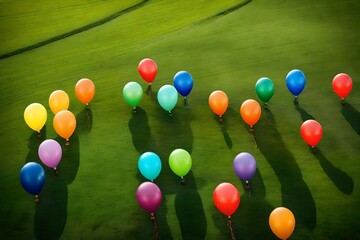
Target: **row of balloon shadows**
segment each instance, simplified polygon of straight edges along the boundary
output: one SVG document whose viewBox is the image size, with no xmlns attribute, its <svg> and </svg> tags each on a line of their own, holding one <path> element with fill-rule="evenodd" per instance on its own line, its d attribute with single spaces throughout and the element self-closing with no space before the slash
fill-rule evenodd
<svg viewBox="0 0 360 240">
<path fill-rule="evenodd" d="M 162 202 L 162 194 L 160 188 L 152 181 L 157 178 L 161 171 L 161 161 L 158 155 L 152 152 L 146 152 L 141 155 L 138 161 L 138 167 L 141 173 L 148 181 L 140 184 L 136 191 L 136 198 L 139 206 L 149 213 L 154 224 L 155 234 L 155 238 L 157 238 L 158 231 L 155 214 Z M 213 200 L 216 207 L 219 211 L 228 217 L 228 224 L 232 238 L 235 239 L 235 233 L 232 227 L 232 222 L 231 217 L 236 211 L 240 203 L 240 194 L 236 187 L 230 183 L 225 182 L 218 185 L 213 192 Z M 288 208 L 280 207 L 273 210 L 269 217 L 269 225 L 274 234 L 281 239 L 287 239 L 292 233 L 295 227 L 295 218 L 292 212 Z M 242 180 L 246 181 L 247 191 L 250 191 L 249 182 L 256 171 L 256 160 L 250 153 L 242 152 L 236 156 L 233 162 L 233 168 L 236 175 Z M 176 149 L 169 155 L 169 163 L 171 170 L 183 180 L 185 175 L 190 171 L 191 165 L 191 156 L 185 149 Z"/>
<path fill-rule="evenodd" d="M 54 90 L 50 95 L 48 103 L 51 110 L 54 113 L 53 126 L 57 134 L 66 140 L 66 145 L 70 145 L 69 139 L 75 130 L 76 126 L 76 119 L 73 113 L 68 110 L 70 103 L 69 96 L 65 91 L 61 90 Z M 47 118 L 47 110 L 42 104 L 38 103 L 32 103 L 25 108 L 24 114 L 24 118 L 27 125 L 33 130 L 38 132 L 39 136 L 41 130 L 44 126 L 46 122 Z M 75 93 L 78 99 L 83 103 L 89 108 L 89 104 L 93 98 L 95 94 L 95 88 L 94 83 L 89 79 L 85 78 L 78 81 L 75 86 Z"/>
</svg>

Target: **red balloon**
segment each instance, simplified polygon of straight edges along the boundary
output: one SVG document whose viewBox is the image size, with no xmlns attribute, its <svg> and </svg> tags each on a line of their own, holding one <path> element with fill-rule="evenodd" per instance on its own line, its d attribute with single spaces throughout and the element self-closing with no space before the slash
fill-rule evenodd
<svg viewBox="0 0 360 240">
<path fill-rule="evenodd" d="M 319 142 L 322 136 L 322 128 L 320 124 L 317 121 L 313 120 L 307 120 L 301 125 L 300 132 L 305 142 L 311 146 L 311 147 L 315 147 Z"/>
<path fill-rule="evenodd" d="M 220 184 L 216 187 L 214 191 L 213 196 L 214 203 L 218 210 L 227 216 L 231 216 L 237 209 L 240 203 L 240 195 L 238 191 L 235 186 L 229 183 L 224 182 Z"/>
<path fill-rule="evenodd" d="M 343 99 L 351 92 L 352 88 L 352 80 L 350 76 L 344 73 L 340 73 L 335 76 L 332 82 L 332 86 L 334 91 L 339 97 Z"/>
<path fill-rule="evenodd" d="M 138 66 L 138 71 L 141 76 L 144 80 L 150 84 L 151 83 L 152 83 L 155 78 L 157 74 L 157 66 L 155 62 L 152 59 L 146 58 L 142 60 L 141 60 Z"/>
</svg>

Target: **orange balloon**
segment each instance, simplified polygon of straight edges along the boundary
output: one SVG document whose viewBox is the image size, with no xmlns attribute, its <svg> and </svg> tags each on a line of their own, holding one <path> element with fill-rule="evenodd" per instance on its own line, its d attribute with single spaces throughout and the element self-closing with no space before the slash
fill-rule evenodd
<svg viewBox="0 0 360 240">
<path fill-rule="evenodd" d="M 53 124 L 54 128 L 57 133 L 57 134 L 66 139 L 67 142 L 75 130 L 76 126 L 76 119 L 73 113 L 67 110 L 62 110 L 56 114 L 53 120 Z"/>
<path fill-rule="evenodd" d="M 87 105 L 90 103 L 93 98 L 95 94 L 95 87 L 93 83 L 90 79 L 84 78 L 78 81 L 75 87 L 75 91 L 76 95 L 79 100 Z"/>
<path fill-rule="evenodd" d="M 247 99 L 249 100 L 244 101 L 241 106 L 240 109 L 240 113 L 242 117 L 242 118 L 246 123 L 252 127 L 252 126 L 256 124 L 259 119 L 261 115 L 261 109 L 260 105 L 257 101 L 252 99 Z"/>
<path fill-rule="evenodd" d="M 228 98 L 226 94 L 223 91 L 217 90 L 213 92 L 212 92 L 209 97 L 209 105 L 213 112 L 221 117 L 226 111 L 228 107 Z"/>
<path fill-rule="evenodd" d="M 52 92 L 49 98 L 49 104 L 51 111 L 55 114 L 62 110 L 67 110 L 69 106 L 70 100 L 69 102 L 69 98 L 66 92 L 62 90 L 57 90 L 53 92 Z"/>
<path fill-rule="evenodd" d="M 278 207 L 272 211 L 269 217 L 269 224 L 272 231 L 277 237 L 284 240 L 285 239 L 289 238 L 292 233 L 293 233 L 295 226 L 295 218 L 292 212 L 288 209 L 284 207 Z"/>
</svg>

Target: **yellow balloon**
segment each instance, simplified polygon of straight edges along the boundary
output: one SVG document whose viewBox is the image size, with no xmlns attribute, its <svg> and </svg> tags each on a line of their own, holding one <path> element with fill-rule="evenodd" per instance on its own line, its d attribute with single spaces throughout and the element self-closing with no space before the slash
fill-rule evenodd
<svg viewBox="0 0 360 240">
<path fill-rule="evenodd" d="M 68 94 L 65 91 L 61 90 L 57 90 L 53 92 L 52 92 L 49 98 L 49 105 L 52 112 L 56 115 L 59 111 L 63 110 L 67 110 L 69 106 L 70 101 L 69 100 Z"/>
<path fill-rule="evenodd" d="M 45 108 L 42 104 L 38 103 L 32 103 L 25 109 L 24 113 L 24 117 L 25 121 L 30 128 L 38 132 L 42 129 L 46 122 L 47 118 L 47 112 Z"/>
</svg>

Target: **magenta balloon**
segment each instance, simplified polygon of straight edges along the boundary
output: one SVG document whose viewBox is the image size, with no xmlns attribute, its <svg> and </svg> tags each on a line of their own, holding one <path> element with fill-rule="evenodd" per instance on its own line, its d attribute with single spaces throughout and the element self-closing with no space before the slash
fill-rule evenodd
<svg viewBox="0 0 360 240">
<path fill-rule="evenodd" d="M 233 163 L 233 167 L 236 174 L 241 180 L 249 180 L 252 178 L 256 171 L 256 162 L 254 157 L 250 154 L 246 152 L 242 152 L 236 156 Z"/>
<path fill-rule="evenodd" d="M 139 204 L 143 209 L 150 213 L 154 213 L 159 207 L 162 201 L 162 194 L 158 186 L 155 184 L 151 182 L 143 182 L 138 188 L 136 192 L 136 197 Z"/>
<path fill-rule="evenodd" d="M 40 145 L 38 150 L 38 154 L 41 161 L 47 166 L 51 168 L 56 168 L 60 161 L 62 156 L 62 149 L 60 145 L 57 141 L 50 139 L 43 141 Z"/>
</svg>

